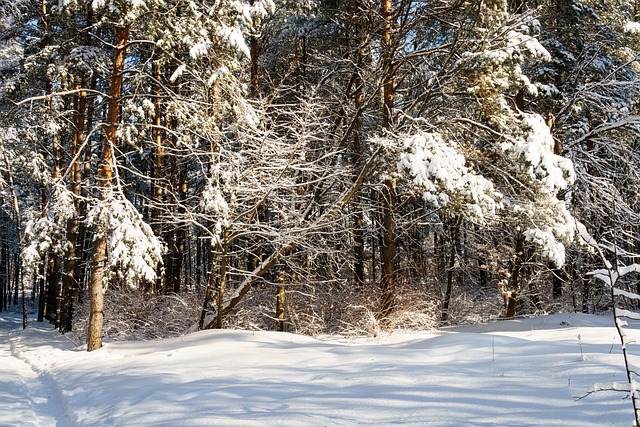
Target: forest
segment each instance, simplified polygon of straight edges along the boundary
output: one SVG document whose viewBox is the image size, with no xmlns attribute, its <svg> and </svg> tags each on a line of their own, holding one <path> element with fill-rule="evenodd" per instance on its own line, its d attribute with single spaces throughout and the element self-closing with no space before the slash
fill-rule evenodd
<svg viewBox="0 0 640 427">
<path fill-rule="evenodd" d="M 611 292 L 590 273 L 604 266 L 637 263 L 640 252 L 640 5 L 638 0 L 98 0 L 0 0 L 0 310 L 23 310 L 36 310 L 38 320 L 86 337 L 88 351 L 102 347 L 102 339 L 148 339 L 175 336 L 190 330 L 221 328 L 288 331 L 303 334 L 376 335 L 380 330 L 417 329 L 543 313 L 604 311 L 611 308 Z M 639 274 L 634 270 L 616 285 L 640 294 Z M 605 249 L 599 253 L 582 238 L 589 235 Z"/>
</svg>

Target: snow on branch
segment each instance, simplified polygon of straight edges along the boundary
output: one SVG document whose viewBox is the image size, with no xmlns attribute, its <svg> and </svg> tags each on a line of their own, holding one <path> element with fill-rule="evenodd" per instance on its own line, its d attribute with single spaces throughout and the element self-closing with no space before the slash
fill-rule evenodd
<svg viewBox="0 0 640 427">
<path fill-rule="evenodd" d="M 155 236 L 150 226 L 144 222 L 141 216 L 128 199 L 115 197 L 97 203 L 89 212 L 87 216 L 87 222 L 95 226 L 98 233 L 106 233 L 108 243 L 108 266 L 111 273 L 105 277 L 121 279 L 130 287 L 137 288 L 140 283 L 155 281 L 157 276 L 157 266 L 162 263 L 162 256 L 165 250 L 163 243 Z"/>
<path fill-rule="evenodd" d="M 623 309 L 618 308 L 616 311 L 618 317 L 624 317 L 631 320 L 640 320 L 640 313 L 638 313 L 631 311 Z"/>
<path fill-rule="evenodd" d="M 630 299 L 640 300 L 640 295 L 627 291 L 621 289 L 615 288 L 613 291 L 614 295 L 619 296 L 623 296 Z"/>
<path fill-rule="evenodd" d="M 466 166 L 466 160 L 463 154 L 455 147 L 444 139 L 440 133 L 419 133 L 406 138 L 404 142 L 405 151 L 401 156 L 397 166 L 398 170 L 408 172 L 416 186 L 421 188 L 423 192 L 423 198 L 437 208 L 454 205 L 462 211 L 467 217 L 481 223 L 485 222 L 487 217 L 494 217 L 501 204 L 502 194 L 494 188 L 493 183 L 485 177 L 476 174 Z"/>
<path fill-rule="evenodd" d="M 110 97 L 108 95 L 100 91 L 87 88 L 83 88 L 81 89 L 72 89 L 74 90 L 61 91 L 45 95 L 26 98 L 14 103 L 15 106 L 21 106 L 27 104 L 33 103 L 39 101 L 48 101 L 52 99 L 66 96 L 70 95 L 74 95 L 82 93 L 90 93 L 98 95 L 106 98 Z"/>
<path fill-rule="evenodd" d="M 627 392 L 627 393 L 631 392 L 630 384 L 626 384 L 618 382 L 611 382 L 609 383 L 595 383 L 589 390 L 585 391 L 582 395 L 574 396 L 575 400 L 580 400 L 592 394 L 604 391 L 608 391 Z"/>
<path fill-rule="evenodd" d="M 640 35 L 640 22 L 629 21 L 625 23 L 623 28 L 625 32 L 635 35 Z"/>
</svg>

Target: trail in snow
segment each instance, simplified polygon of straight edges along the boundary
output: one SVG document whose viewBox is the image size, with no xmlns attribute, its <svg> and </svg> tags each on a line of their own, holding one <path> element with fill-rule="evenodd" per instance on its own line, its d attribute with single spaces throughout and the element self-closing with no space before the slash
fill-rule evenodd
<svg viewBox="0 0 640 427">
<path fill-rule="evenodd" d="M 40 373 L 30 364 L 21 358 L 19 331 L 23 328 L 14 316 L 0 316 L 0 405 L 1 411 L 0 426 L 21 426 L 28 427 L 69 426 L 74 425 L 66 416 L 63 406 L 60 401 L 60 392 L 45 373 Z"/>
</svg>

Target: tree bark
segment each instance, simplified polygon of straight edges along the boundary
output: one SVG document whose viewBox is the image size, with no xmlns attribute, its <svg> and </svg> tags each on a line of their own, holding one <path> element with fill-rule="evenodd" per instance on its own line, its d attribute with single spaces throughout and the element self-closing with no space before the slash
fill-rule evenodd
<svg viewBox="0 0 640 427">
<path fill-rule="evenodd" d="M 393 114 L 395 93 L 394 86 L 394 76 L 395 72 L 393 64 L 393 58 L 392 19 L 393 12 L 392 5 L 392 0 L 381 0 L 381 13 L 382 17 L 385 21 L 382 34 L 383 42 L 383 99 L 384 103 L 383 110 L 383 126 L 386 131 L 392 131 L 393 127 Z"/>
<path fill-rule="evenodd" d="M 251 67 L 250 68 L 250 90 L 249 95 L 251 99 L 258 99 L 260 95 L 259 76 L 259 59 L 262 53 L 262 47 L 258 39 L 252 35 L 249 42 Z M 255 245 L 255 250 L 249 251 L 247 262 L 247 269 L 251 271 L 255 270 L 262 261 L 263 257 L 263 246 L 259 238 L 249 238 L 247 244 L 254 248 Z M 267 201 L 265 198 L 257 208 L 255 217 L 257 222 L 266 222 L 266 215 Z M 254 4 L 255 0 L 250 0 L 250 5 Z"/>
<path fill-rule="evenodd" d="M 85 111 L 86 107 L 86 91 L 80 91 L 74 100 L 76 115 L 74 122 L 75 126 L 75 131 L 71 141 L 71 155 L 72 161 L 70 178 L 71 182 L 70 189 L 74 196 L 74 215 L 67 220 L 66 230 L 68 243 L 64 261 L 63 292 L 64 301 L 60 328 L 60 332 L 70 332 L 72 328 L 74 311 L 77 304 L 79 291 L 77 282 L 79 245 L 79 221 L 78 202 L 81 191 L 81 171 L 82 157 L 78 151 L 84 139 Z M 76 77 L 74 89 L 86 88 L 88 84 L 88 77 L 84 73 L 81 79 Z"/>
<path fill-rule="evenodd" d="M 84 289 L 85 283 L 85 279 L 87 275 L 89 262 L 89 252 L 87 241 L 90 234 L 85 221 L 88 207 L 87 203 L 90 193 L 89 183 L 91 176 L 91 164 L 92 150 L 91 143 L 87 143 L 84 148 L 82 170 L 81 196 L 78 206 L 78 214 L 80 221 L 80 225 L 78 235 L 79 261 L 76 266 L 77 273 L 76 274 L 79 291 Z M 93 117 L 95 109 L 95 94 L 87 98 L 86 121 L 85 129 L 92 131 L 93 125 Z M 93 74 L 90 84 L 90 90 L 95 91 L 97 84 L 97 73 Z M 92 22 L 92 16 L 88 15 L 88 22 Z M 79 292 L 79 299 L 84 293 Z"/>
<path fill-rule="evenodd" d="M 395 182 L 391 179 L 386 179 L 383 184 L 383 246 L 381 250 L 381 259 L 382 269 L 381 273 L 382 289 L 381 319 L 388 319 L 395 306 L 395 294 L 396 282 L 395 271 L 396 249 L 396 225 L 394 216 L 395 206 Z M 383 128 L 388 132 L 393 131 L 394 87 L 394 78 L 392 25 L 393 5 L 392 0 L 381 0 L 381 14 L 385 22 L 382 32 L 383 46 Z"/>
<path fill-rule="evenodd" d="M 183 265 L 185 252 L 186 232 L 186 225 L 179 225 L 176 231 L 176 241 L 175 246 L 176 250 L 174 262 L 174 273 L 173 292 L 177 294 L 180 292 L 181 288 L 182 278 L 184 266 Z M 187 196 L 187 173 L 186 166 L 182 165 L 180 168 L 179 177 L 179 189 L 178 196 L 181 202 L 179 205 L 178 210 L 181 217 L 185 212 L 184 204 Z"/>
<path fill-rule="evenodd" d="M 60 256 L 51 250 L 50 255 L 51 260 L 48 266 L 47 283 L 47 298 L 45 310 L 45 317 L 59 328 L 58 303 L 58 297 L 61 291 L 60 274 L 62 261 Z M 57 133 L 53 133 L 51 137 L 51 153 L 53 166 L 52 177 L 54 181 L 60 180 L 60 152 L 59 141 Z M 53 93 L 53 82 L 51 77 L 48 73 L 45 78 L 45 92 L 49 94 Z M 47 23 L 45 19 L 46 13 L 46 2 L 43 0 L 42 5 L 43 22 L 45 35 L 47 32 Z M 48 108 L 51 115 L 55 117 L 56 109 L 55 104 L 52 97 L 48 104 Z"/>
<path fill-rule="evenodd" d="M 7 307 L 8 277 L 8 273 L 7 269 L 8 265 L 8 247 L 7 242 L 3 239 L 0 243 L 0 312 L 5 311 Z M 0 223 L 2 226 L 3 237 L 7 235 L 7 231 L 8 219 L 3 209 L 0 209 Z"/>
<path fill-rule="evenodd" d="M 249 39 L 250 59 L 251 64 L 250 73 L 250 97 L 253 99 L 257 99 L 260 93 L 259 82 L 259 58 L 262 53 L 262 46 L 260 42 L 255 35 L 251 35 Z M 255 0 L 249 0 L 250 6 L 254 6 Z"/>
<path fill-rule="evenodd" d="M 96 183 L 100 193 L 100 200 L 104 202 L 110 198 L 110 189 L 113 173 L 112 147 L 116 142 L 116 132 L 119 119 L 120 96 L 122 91 L 123 75 L 126 54 L 126 50 L 130 29 L 129 24 L 117 29 L 116 44 L 111 81 L 110 95 L 107 108 L 107 121 L 105 131 L 105 137 L 100 166 L 97 172 Z M 106 256 L 107 236 L 105 230 L 98 229 L 94 240 L 92 269 L 90 283 L 90 315 L 87 339 L 87 351 L 92 351 L 102 347 L 102 331 L 104 316 L 104 295 L 103 291 L 104 267 Z"/>
<path fill-rule="evenodd" d="M 447 272 L 447 287 L 445 293 L 441 315 L 441 321 L 446 322 L 449 318 L 449 314 L 450 302 L 452 297 L 453 287 L 453 279 L 455 263 L 457 255 L 456 247 L 457 247 L 460 236 L 460 222 L 459 218 L 452 218 L 450 225 L 450 237 L 451 235 L 450 244 L 450 254 Z"/>
<path fill-rule="evenodd" d="M 223 326 L 224 304 L 224 298 L 226 287 L 227 280 L 228 276 L 227 269 L 227 264 L 228 260 L 227 258 L 228 244 L 226 240 L 227 236 L 225 231 L 224 236 L 225 240 L 222 245 L 221 263 L 220 272 L 220 282 L 218 291 L 216 328 L 221 330 Z"/>
<path fill-rule="evenodd" d="M 356 180 L 362 166 L 363 148 L 363 140 L 362 135 L 363 129 L 363 124 L 361 112 L 363 106 L 364 82 L 362 78 L 360 68 L 362 65 L 364 54 L 363 50 L 364 38 L 363 29 L 360 21 L 357 17 L 354 22 L 357 47 L 356 46 L 354 62 L 355 66 L 354 75 L 354 82 L 355 88 L 353 98 L 355 113 L 353 128 L 353 158 L 354 178 Z M 355 259 L 354 270 L 355 280 L 358 287 L 362 287 L 364 283 L 365 277 L 364 264 L 365 266 L 364 243 L 364 217 L 363 208 L 361 203 L 362 195 L 359 190 L 354 197 L 353 205 L 355 210 L 354 225 L 354 253 Z"/>
<path fill-rule="evenodd" d="M 503 292 L 506 304 L 506 318 L 514 318 L 516 314 L 517 302 L 517 298 L 520 292 L 520 275 L 524 257 L 524 236 L 520 235 L 516 236 L 515 257 L 511 270 L 509 289 Z"/>
<path fill-rule="evenodd" d="M 285 330 L 285 291 L 285 266 L 283 265 L 280 272 L 279 278 L 279 282 L 277 291 L 276 306 L 276 314 L 277 330 L 281 332 Z"/>
<path fill-rule="evenodd" d="M 381 249 L 381 261 L 382 269 L 381 273 L 382 287 L 381 320 L 388 320 L 395 306 L 396 279 L 395 274 L 396 246 L 396 225 L 394 215 L 395 188 L 394 183 L 387 179 L 384 184 L 385 191 L 383 202 L 383 246 Z"/>
</svg>

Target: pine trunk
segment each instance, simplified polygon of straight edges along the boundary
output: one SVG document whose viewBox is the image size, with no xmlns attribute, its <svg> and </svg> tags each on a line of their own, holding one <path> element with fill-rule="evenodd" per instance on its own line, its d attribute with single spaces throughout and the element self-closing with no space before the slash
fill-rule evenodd
<svg viewBox="0 0 640 427">
<path fill-rule="evenodd" d="M 173 291 L 176 295 L 180 292 L 181 288 L 183 272 L 184 266 L 183 267 L 185 253 L 186 233 L 186 225 L 179 225 L 176 231 L 176 239 L 175 248 L 176 250 L 174 262 L 174 276 Z M 185 214 L 185 209 L 184 207 L 187 195 L 187 173 L 186 166 L 182 165 L 179 175 L 179 190 L 178 194 L 181 202 L 179 205 L 178 210 L 181 217 Z"/>
<path fill-rule="evenodd" d="M 391 179 L 384 180 L 383 209 L 383 245 L 381 251 L 381 259 L 382 269 L 381 273 L 382 289 L 381 318 L 388 320 L 395 306 L 395 294 L 396 282 L 395 271 L 396 249 L 396 225 L 394 216 L 395 204 L 395 182 Z M 383 44 L 383 65 L 384 69 L 383 82 L 383 127 L 388 132 L 393 131 L 394 83 L 392 26 L 391 22 L 393 11 L 392 0 L 381 0 L 381 14 L 385 24 L 382 32 Z"/>
<path fill-rule="evenodd" d="M 524 237 L 520 235 L 516 239 L 515 254 L 515 259 L 512 266 L 509 288 L 504 294 L 506 305 L 506 318 L 514 318 L 516 314 L 517 301 L 520 291 L 520 275 L 524 257 Z"/>
<path fill-rule="evenodd" d="M 255 36 L 251 36 L 249 45 L 251 66 L 250 69 L 250 90 L 249 94 L 251 99 L 258 99 L 260 95 L 259 78 L 259 62 L 262 51 L 261 45 L 259 41 Z M 247 271 L 254 271 L 262 261 L 263 257 L 263 246 L 258 238 L 249 238 L 247 243 L 250 247 L 247 262 Z M 266 222 L 266 200 L 263 200 L 257 207 L 255 217 L 257 222 Z M 250 0 L 250 5 L 254 4 L 255 0 Z"/>
<path fill-rule="evenodd" d="M 358 45 L 356 49 L 354 61 L 356 68 L 354 71 L 354 81 L 355 89 L 353 99 L 355 110 L 355 114 L 353 126 L 353 152 L 354 178 L 355 180 L 359 174 L 362 166 L 363 148 L 363 140 L 362 135 L 363 131 L 362 110 L 363 106 L 364 82 L 360 74 L 360 68 L 362 64 L 364 55 L 363 49 L 364 37 L 362 26 L 358 19 L 355 22 L 356 42 Z M 353 205 L 355 210 L 354 227 L 354 251 L 355 261 L 354 270 L 356 283 L 360 288 L 364 283 L 365 277 L 364 264 L 365 266 L 364 243 L 364 215 L 361 201 L 362 197 L 360 190 L 354 196 L 354 201 Z"/>
<path fill-rule="evenodd" d="M 85 281 L 88 270 L 89 258 L 90 252 L 88 246 L 87 241 L 90 236 L 90 233 L 85 222 L 88 207 L 86 201 L 89 197 L 89 181 L 91 177 L 91 161 L 92 151 L 91 143 L 87 143 L 84 147 L 82 166 L 82 183 L 80 187 L 81 195 L 78 206 L 78 213 L 80 224 L 78 235 L 79 261 L 76 266 L 76 274 L 79 291 L 85 290 Z M 87 98 L 86 123 L 85 128 L 91 131 L 93 127 L 93 118 L 95 107 L 95 96 L 91 96 Z M 95 91 L 97 84 L 97 73 L 93 74 L 90 84 L 90 88 Z M 83 293 L 79 292 L 79 298 Z"/>
<path fill-rule="evenodd" d="M 450 224 L 451 229 L 450 236 L 451 236 L 450 243 L 450 254 L 447 272 L 447 285 L 445 293 L 441 315 L 441 321 L 446 322 L 449 318 L 449 312 L 450 304 L 453 292 L 453 283 L 454 269 L 457 256 L 457 252 L 456 248 L 459 242 L 460 234 L 460 226 L 458 218 L 453 218 Z"/>
<path fill-rule="evenodd" d="M 100 192 L 100 201 L 109 200 L 110 194 L 110 189 L 113 173 L 112 147 L 116 142 L 116 131 L 119 118 L 120 98 L 122 90 L 123 74 L 126 52 L 126 47 L 131 26 L 127 25 L 118 29 L 117 34 L 110 93 L 107 110 L 107 119 L 104 144 L 101 159 L 102 163 L 97 173 L 96 183 Z M 103 290 L 104 268 L 106 257 L 107 236 L 104 230 L 98 230 L 94 239 L 92 269 L 90 283 L 90 315 L 87 339 L 87 351 L 92 351 L 102 347 L 102 330 L 104 314 L 104 299 Z"/>
<path fill-rule="evenodd" d="M 222 246 L 221 262 L 220 273 L 220 282 L 218 291 L 217 306 L 217 323 L 216 327 L 220 330 L 223 326 L 224 306 L 224 299 L 226 287 L 227 277 L 228 276 L 227 269 L 227 251 L 228 247 L 225 241 Z"/>
<path fill-rule="evenodd" d="M 77 304 L 79 291 L 77 279 L 78 269 L 79 223 L 78 202 L 81 191 L 81 169 L 82 157 L 79 151 L 84 139 L 84 132 L 86 100 L 86 92 L 81 90 L 75 98 L 74 105 L 76 113 L 75 121 L 75 132 L 71 140 L 71 153 L 72 161 L 70 179 L 71 177 L 71 191 L 74 196 L 74 215 L 67 220 L 67 237 L 68 243 L 64 262 L 63 291 L 64 299 L 62 317 L 60 324 L 60 332 L 68 332 L 72 330 L 74 309 Z M 84 74 L 80 80 L 76 76 L 75 89 L 86 88 L 89 79 Z"/>
<path fill-rule="evenodd" d="M 0 312 L 7 310 L 7 301 L 8 279 L 7 270 L 8 264 L 7 260 L 8 252 L 8 248 L 5 242 L 1 242 L 0 245 Z M 3 225 L 7 224 L 7 219 L 5 216 L 4 211 L 0 210 L 0 220 Z M 4 235 L 6 235 L 6 229 L 4 229 Z"/>
<path fill-rule="evenodd" d="M 286 279 L 285 273 L 284 266 L 282 266 L 279 277 L 279 283 L 277 291 L 276 308 L 276 314 L 277 330 L 281 332 L 285 331 L 285 277 Z"/>
</svg>

